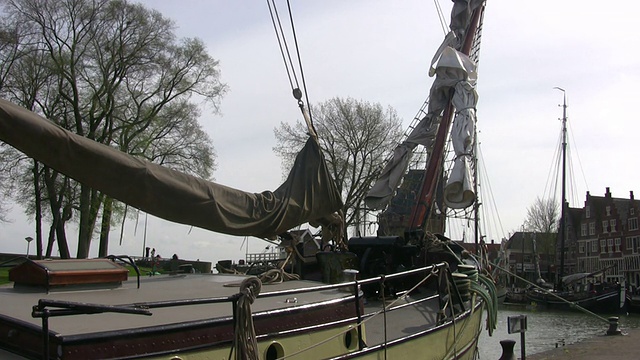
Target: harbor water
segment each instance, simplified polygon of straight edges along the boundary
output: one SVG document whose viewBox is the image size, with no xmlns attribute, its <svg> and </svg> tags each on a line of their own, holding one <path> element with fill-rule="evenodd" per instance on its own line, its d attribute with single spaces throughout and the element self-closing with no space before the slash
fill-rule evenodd
<svg viewBox="0 0 640 360">
<path fill-rule="evenodd" d="M 531 355 L 542 352 L 597 336 L 604 335 L 609 328 L 608 324 L 601 319 L 594 316 L 576 311 L 554 311 L 523 306 L 505 306 L 501 305 L 498 311 L 498 317 L 497 328 L 490 337 L 485 330 L 479 340 L 479 351 L 481 360 L 498 360 L 503 352 L 499 341 L 508 339 L 516 341 L 514 352 L 517 358 L 520 358 L 521 350 L 521 337 L 520 333 L 508 334 L 507 323 L 508 317 L 523 315 L 527 316 L 527 329 L 525 333 L 525 347 L 526 355 Z M 598 315 L 606 319 L 610 316 L 619 316 L 619 328 L 623 333 L 625 329 L 640 328 L 640 314 L 631 313 L 631 314 Z"/>
</svg>

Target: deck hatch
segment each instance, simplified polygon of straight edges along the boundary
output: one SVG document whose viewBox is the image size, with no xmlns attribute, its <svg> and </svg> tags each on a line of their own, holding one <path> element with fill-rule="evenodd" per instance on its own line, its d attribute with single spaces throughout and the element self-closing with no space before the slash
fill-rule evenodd
<svg viewBox="0 0 640 360">
<path fill-rule="evenodd" d="M 9 270 L 9 280 L 14 282 L 14 286 L 26 285 L 31 286 L 42 287 L 49 289 L 74 285 L 121 285 L 122 281 L 126 281 L 128 277 L 128 270 L 124 267 L 108 259 L 34 260 L 29 260 Z"/>
</svg>

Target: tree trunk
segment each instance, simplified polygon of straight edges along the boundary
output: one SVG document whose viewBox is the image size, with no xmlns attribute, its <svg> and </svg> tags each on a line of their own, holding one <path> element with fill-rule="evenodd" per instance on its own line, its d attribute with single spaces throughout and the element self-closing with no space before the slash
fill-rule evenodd
<svg viewBox="0 0 640 360">
<path fill-rule="evenodd" d="M 96 223 L 97 217 L 104 195 L 93 189 L 85 185 L 81 184 L 80 207 L 80 224 L 78 244 L 77 258 L 88 258 L 93 231 Z"/>
<path fill-rule="evenodd" d="M 65 221 L 58 221 L 56 225 L 56 236 L 58 240 L 58 246 L 61 259 L 71 259 L 70 254 L 66 237 L 66 234 L 64 226 Z"/>
<path fill-rule="evenodd" d="M 113 205 L 113 199 L 107 196 L 104 199 L 102 218 L 100 237 L 99 252 L 98 257 L 106 257 L 108 254 L 108 245 L 110 226 L 111 219 L 112 215 Z"/>
<path fill-rule="evenodd" d="M 91 205 L 90 202 L 90 187 L 81 184 L 80 207 L 80 221 L 78 241 L 77 256 L 78 259 L 83 258 L 87 258 L 89 253 L 91 237 L 90 220 Z"/>
<path fill-rule="evenodd" d="M 35 214 L 36 236 L 36 244 L 37 254 L 36 259 L 43 259 L 42 226 L 42 209 L 41 192 L 39 180 L 39 168 L 37 160 L 34 159 L 33 174 L 34 185 L 35 199 Z"/>
<path fill-rule="evenodd" d="M 70 259 L 70 253 L 68 247 L 64 225 L 66 221 L 65 219 L 69 219 L 71 215 L 70 210 L 71 209 L 65 208 L 61 214 L 59 211 L 53 212 L 53 220 L 49 231 L 48 242 L 46 252 L 46 257 L 49 258 L 52 256 L 53 243 L 54 245 L 56 238 L 58 241 L 59 256 L 63 259 Z"/>
<path fill-rule="evenodd" d="M 56 224 L 58 220 L 54 216 L 54 219 L 51 224 L 49 228 L 47 247 L 46 249 L 45 258 L 50 258 L 52 253 L 53 245 L 55 242 L 56 237 L 55 234 Z"/>
<path fill-rule="evenodd" d="M 44 180 L 49 199 L 49 203 L 53 220 L 49 237 L 49 242 L 47 252 L 47 257 L 51 257 L 54 229 L 57 238 L 60 257 L 64 259 L 70 258 L 70 255 L 67 243 L 64 225 L 65 214 L 61 212 L 64 191 L 62 191 L 58 194 L 56 193 L 55 184 L 58 172 L 51 173 L 51 169 L 48 167 L 44 167 Z M 68 185 L 68 180 L 66 177 L 62 189 L 66 188 Z"/>
</svg>

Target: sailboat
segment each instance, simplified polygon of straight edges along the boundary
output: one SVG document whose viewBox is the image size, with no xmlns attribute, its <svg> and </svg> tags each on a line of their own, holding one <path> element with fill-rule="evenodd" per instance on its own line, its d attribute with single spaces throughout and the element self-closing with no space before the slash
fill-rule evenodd
<svg viewBox="0 0 640 360">
<path fill-rule="evenodd" d="M 566 93 L 562 88 L 556 88 L 563 92 L 562 141 L 562 178 L 561 195 L 562 199 L 561 210 L 558 232 L 558 246 L 560 257 L 560 263 L 556 283 L 553 291 L 540 286 L 533 286 L 526 293 L 526 298 L 537 305 L 558 309 L 580 309 L 598 313 L 615 313 L 620 311 L 624 304 L 623 285 L 604 282 L 598 277 L 611 268 L 610 267 L 591 273 L 581 273 L 565 275 L 565 244 L 567 235 L 568 203 L 566 199 L 566 156 L 567 138 Z"/>
<path fill-rule="evenodd" d="M 130 279 L 123 263 L 138 268 L 129 256 L 112 256 L 101 259 L 52 260 L 28 260 L 9 271 L 13 286 L 0 288 L 3 305 L 0 314 L 0 357 L 15 359 L 231 359 L 381 359 L 423 358 L 426 352 L 433 359 L 476 359 L 478 338 L 485 326 L 491 333 L 496 323 L 494 284 L 484 275 L 482 257 L 475 257 L 426 226 L 440 222 L 428 220 L 427 213 L 437 213 L 436 190 L 443 141 L 430 145 L 430 160 L 421 195 L 412 205 L 416 211 L 407 234 L 348 239 L 348 250 L 320 252 L 316 255 L 319 271 L 288 273 L 281 267 L 260 276 L 180 273 Z M 322 224 L 324 234 L 341 234 L 340 194 L 329 174 L 316 138 L 312 134 L 297 158 L 286 181 L 275 191 L 248 193 L 156 165 L 69 132 L 46 119 L 7 100 L 0 100 L 0 139 L 38 161 L 123 202 L 164 219 L 226 234 L 264 238 L 287 237 L 289 230 L 307 222 Z M 444 139 L 454 114 L 453 128 L 458 134 L 456 176 L 449 177 L 450 187 L 445 191 L 450 204 L 467 207 L 473 204 L 469 175 L 469 127 L 475 117 L 475 64 L 468 55 L 480 32 L 485 1 L 454 2 L 451 30 L 437 52 L 432 72 L 436 79 L 424 124 Z"/>
</svg>

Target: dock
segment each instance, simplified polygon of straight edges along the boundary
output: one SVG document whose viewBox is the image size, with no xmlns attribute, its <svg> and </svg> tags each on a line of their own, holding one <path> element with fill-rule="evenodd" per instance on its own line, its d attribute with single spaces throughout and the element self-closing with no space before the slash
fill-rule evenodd
<svg viewBox="0 0 640 360">
<path fill-rule="evenodd" d="M 637 359 L 640 353 L 640 329 L 623 329 L 621 335 L 602 335 L 579 342 L 539 353 L 526 356 L 526 360 L 580 360 L 584 359 L 595 360 L 628 359 Z M 519 359 L 519 353 L 515 354 Z"/>
</svg>

